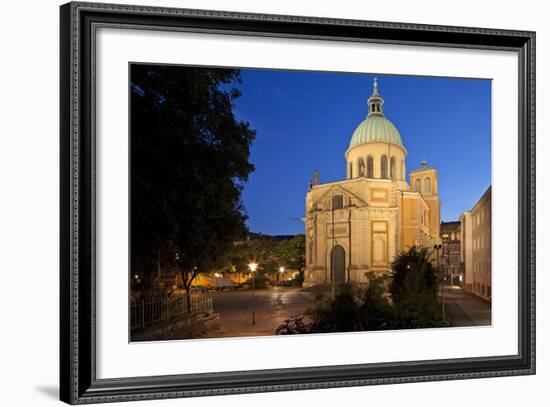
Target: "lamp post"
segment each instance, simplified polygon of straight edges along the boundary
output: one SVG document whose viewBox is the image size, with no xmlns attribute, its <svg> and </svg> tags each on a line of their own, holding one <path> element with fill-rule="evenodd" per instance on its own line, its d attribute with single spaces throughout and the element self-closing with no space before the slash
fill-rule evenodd
<svg viewBox="0 0 550 407">
<path fill-rule="evenodd" d="M 258 264 L 255 262 L 251 262 L 248 266 L 251 272 L 252 276 L 252 324 L 255 325 L 255 307 L 254 309 L 255 303 L 255 272 L 257 268 Z"/>
<path fill-rule="evenodd" d="M 442 314 L 442 318 L 445 319 L 445 309 L 444 288 L 444 276 L 442 273 L 441 282 L 441 294 Z M 438 273 L 440 272 L 439 263 L 439 251 L 442 247 L 441 241 L 437 241 L 434 245 L 433 247 L 436 251 L 436 266 Z"/>
</svg>

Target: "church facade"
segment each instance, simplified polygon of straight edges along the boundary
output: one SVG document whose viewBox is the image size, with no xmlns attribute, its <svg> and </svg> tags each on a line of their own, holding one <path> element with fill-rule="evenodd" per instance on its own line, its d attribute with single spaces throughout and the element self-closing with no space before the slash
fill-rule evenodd
<svg viewBox="0 0 550 407">
<path fill-rule="evenodd" d="M 398 130 L 384 115 L 384 103 L 375 78 L 373 92 L 368 101 L 368 116 L 358 125 L 351 138 L 349 147 L 345 153 L 346 179 L 334 182 L 319 183 L 317 172 L 306 196 L 305 234 L 306 238 L 306 250 L 305 287 L 324 283 L 367 282 L 367 272 L 389 273 L 394 256 L 412 245 L 430 247 L 439 239 L 440 206 L 437 172 L 423 161 L 420 168 L 410 172 L 408 183 L 406 179 L 406 160 L 407 152 Z"/>
</svg>

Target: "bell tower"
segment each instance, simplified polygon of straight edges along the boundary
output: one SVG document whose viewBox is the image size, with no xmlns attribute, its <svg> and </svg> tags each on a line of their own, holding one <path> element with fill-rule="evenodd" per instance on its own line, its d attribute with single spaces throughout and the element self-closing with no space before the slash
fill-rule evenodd
<svg viewBox="0 0 550 407">
<path fill-rule="evenodd" d="M 421 163 L 421 168 L 415 170 L 410 173 L 410 186 L 412 191 L 420 193 L 430 209 L 429 225 L 430 231 L 430 235 L 433 237 L 439 237 L 440 221 L 440 199 L 438 193 L 438 177 L 436 169 L 427 166 L 427 163 L 424 159 Z"/>
</svg>

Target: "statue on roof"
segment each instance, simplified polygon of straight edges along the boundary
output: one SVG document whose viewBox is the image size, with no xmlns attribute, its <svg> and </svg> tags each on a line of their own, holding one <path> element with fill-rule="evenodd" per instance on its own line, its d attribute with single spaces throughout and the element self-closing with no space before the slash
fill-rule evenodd
<svg viewBox="0 0 550 407">
<path fill-rule="evenodd" d="M 315 169 L 313 175 L 313 186 L 318 185 L 319 181 L 319 174 L 317 170 L 318 169 Z"/>
</svg>

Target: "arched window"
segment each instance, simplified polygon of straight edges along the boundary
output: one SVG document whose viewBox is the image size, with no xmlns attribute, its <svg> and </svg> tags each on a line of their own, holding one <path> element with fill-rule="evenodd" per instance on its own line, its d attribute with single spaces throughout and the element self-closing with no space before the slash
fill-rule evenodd
<svg viewBox="0 0 550 407">
<path fill-rule="evenodd" d="M 424 192 L 427 193 L 431 193 L 431 181 L 430 177 L 426 177 L 424 180 Z"/>
<path fill-rule="evenodd" d="M 332 198 L 332 209 L 342 209 L 343 207 L 343 195 L 334 195 Z"/>
<path fill-rule="evenodd" d="M 367 158 L 367 171 L 366 176 L 369 178 L 373 178 L 374 176 L 374 164 L 373 157 L 369 155 Z"/>
<path fill-rule="evenodd" d="M 400 177 L 401 181 L 404 181 L 405 177 L 404 172 L 405 174 L 404 165 L 404 160 L 401 160 L 401 172 Z"/>
<path fill-rule="evenodd" d="M 384 154 L 381 158 L 381 178 L 388 178 L 387 169 L 388 165 L 387 160 L 387 158 Z"/>
<path fill-rule="evenodd" d="M 396 172 L 395 157 L 392 156 L 390 159 L 390 178 L 393 180 L 397 179 L 396 178 Z"/>
<path fill-rule="evenodd" d="M 414 188 L 415 191 L 420 192 L 420 189 L 421 183 L 420 179 L 416 179 L 415 181 Z"/>
<path fill-rule="evenodd" d="M 365 166 L 363 158 L 359 158 L 358 163 L 358 176 L 360 177 L 364 177 L 365 175 Z"/>
<path fill-rule="evenodd" d="M 353 162 L 350 162 L 349 165 L 349 177 L 350 179 L 353 178 Z"/>
</svg>

